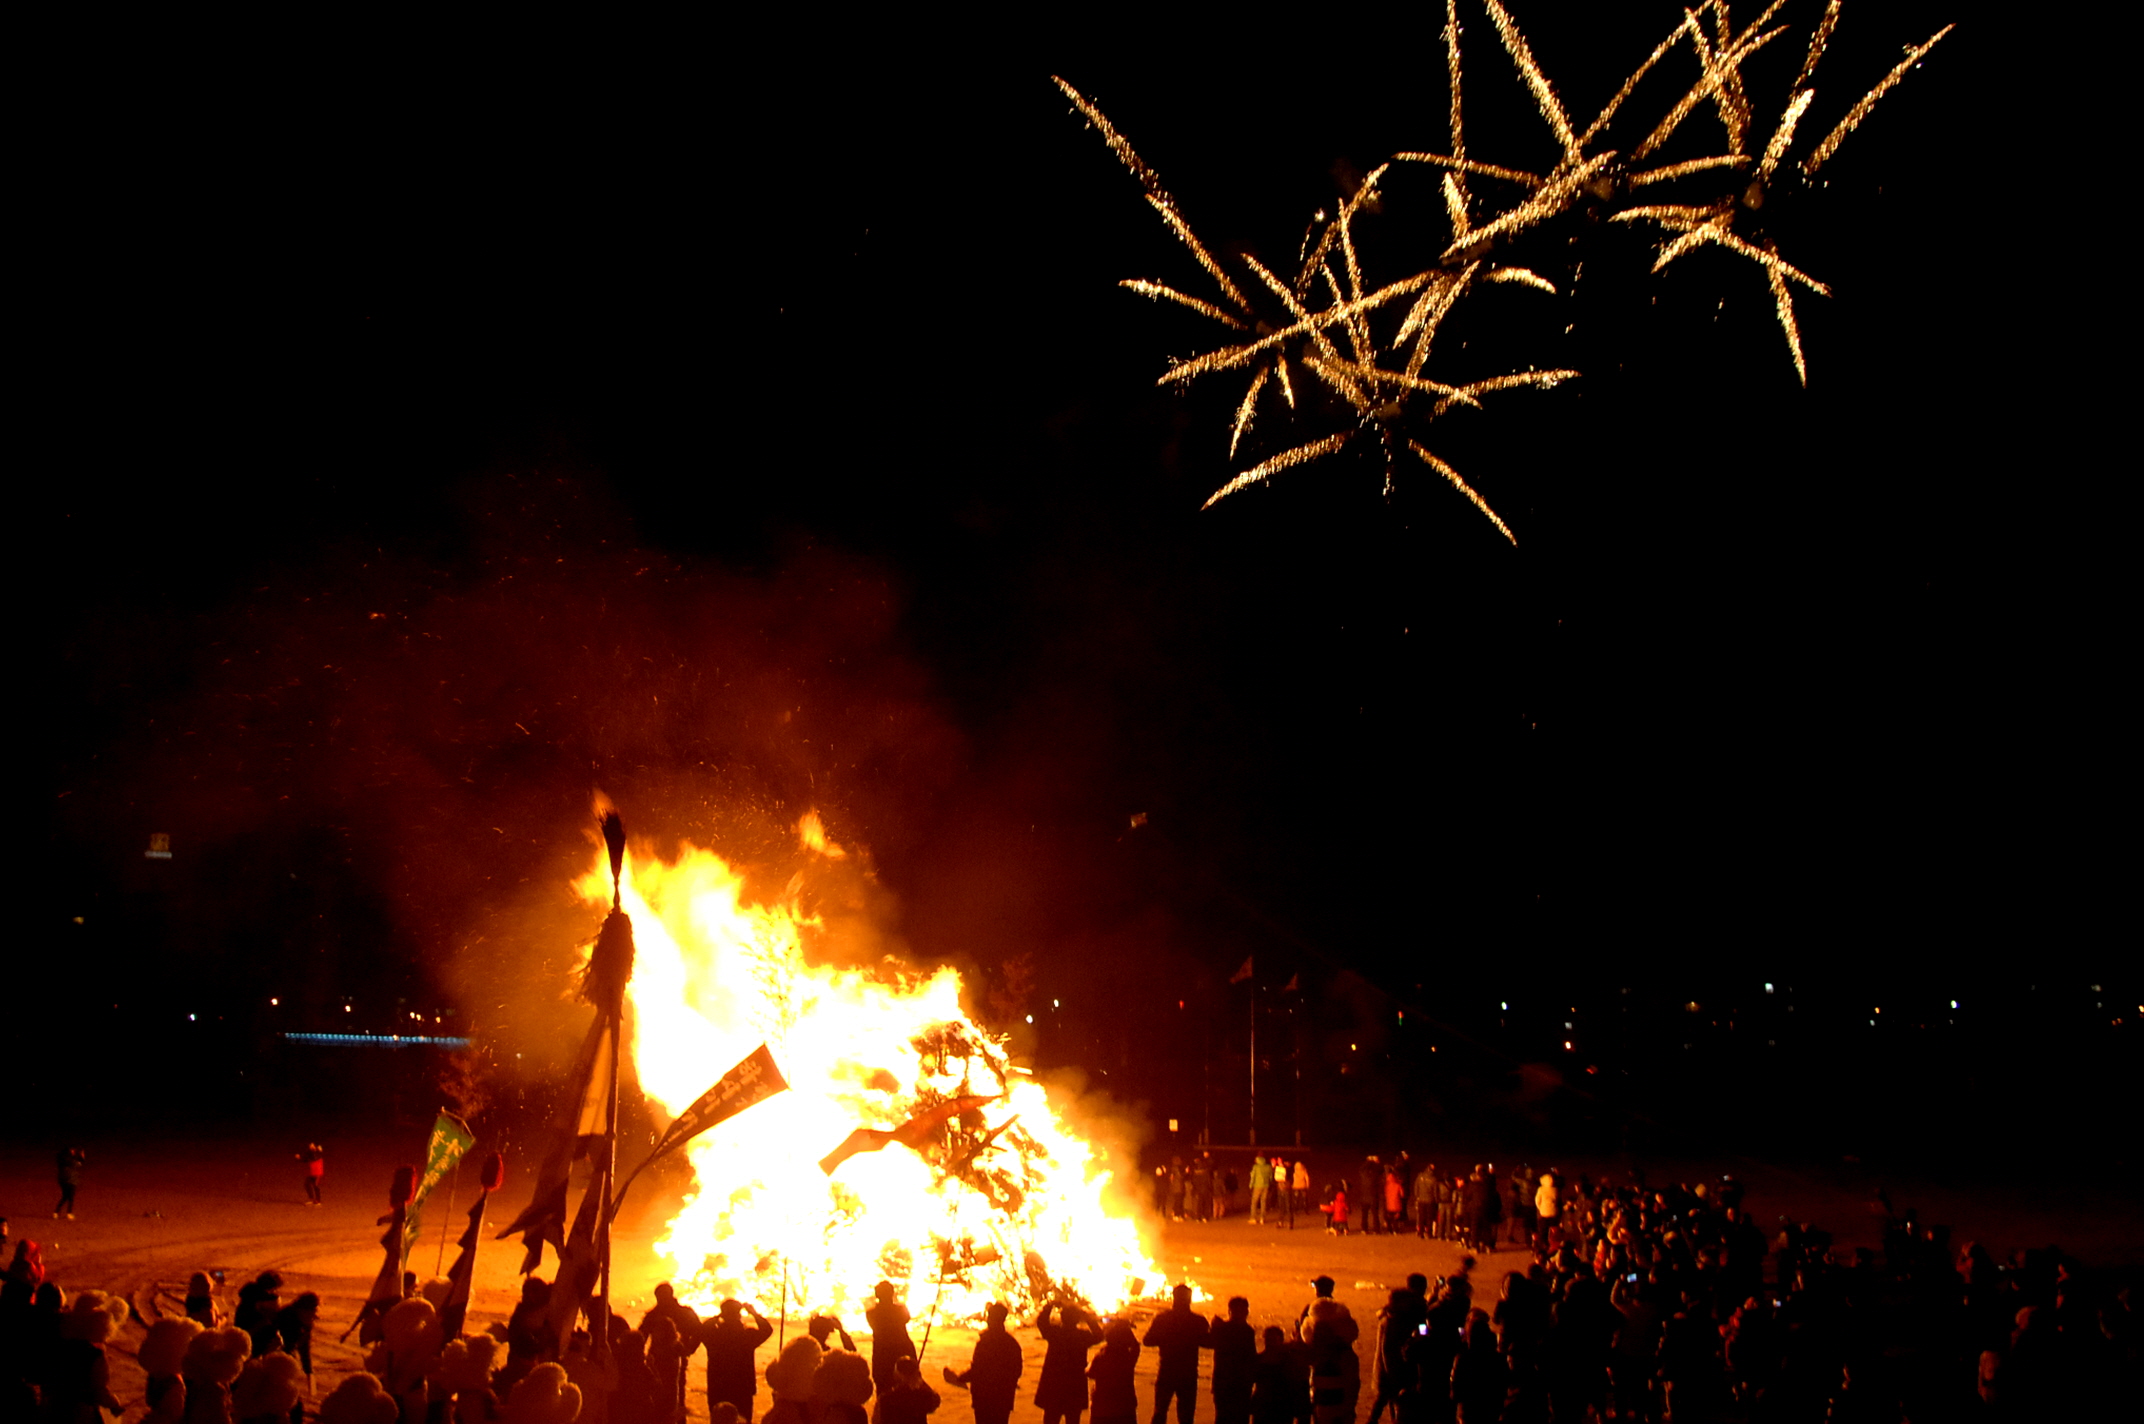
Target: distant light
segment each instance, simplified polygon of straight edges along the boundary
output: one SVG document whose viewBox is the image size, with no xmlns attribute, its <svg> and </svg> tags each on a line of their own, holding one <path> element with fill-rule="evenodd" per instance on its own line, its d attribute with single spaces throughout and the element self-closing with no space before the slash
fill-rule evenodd
<svg viewBox="0 0 2144 1424">
<path fill-rule="evenodd" d="M 1574 1021 L 1566 1021 L 1565 1026 L 1568 1031 L 1576 1027 Z"/>
<path fill-rule="evenodd" d="M 1953 999 L 1948 1002 L 1951 1009 L 1956 1010 L 1959 1006 L 1958 1000 Z"/>
<path fill-rule="evenodd" d="M 1771 994 L 1775 992 L 1775 988 L 1774 984 L 1770 982 L 1766 982 L 1763 986 L 1765 994 Z"/>
<path fill-rule="evenodd" d="M 1053 1009 L 1061 1007 L 1061 1001 L 1053 999 L 1052 1004 Z"/>
<path fill-rule="evenodd" d="M 272 997 L 270 1001 L 271 1006 L 279 1006 L 279 999 Z"/>
<path fill-rule="evenodd" d="M 1571 1040 L 1565 1040 L 1563 1045 L 1565 1050 L 1568 1051 L 1572 1050 L 1573 1045 Z"/>
<path fill-rule="evenodd" d="M 1033 1014 L 1025 1015 L 1025 1022 L 1030 1025 L 1034 1023 Z"/>
<path fill-rule="evenodd" d="M 73 923 L 80 925 L 84 923 L 84 917 L 80 916 L 75 916 L 73 919 Z"/>
<path fill-rule="evenodd" d="M 188 1016 L 190 1022 L 196 1021 L 196 1015 L 190 1012 Z"/>
<path fill-rule="evenodd" d="M 383 1046 L 392 1048 L 408 1045 L 425 1045 L 461 1049 L 470 1047 L 470 1038 L 453 1036 L 399 1035 L 378 1036 L 366 1033 L 287 1032 L 280 1035 L 289 1041 L 322 1044 Z"/>
<path fill-rule="evenodd" d="M 346 1004 L 344 1007 L 346 1013 L 350 1013 L 352 1010 L 350 1005 Z"/>
<path fill-rule="evenodd" d="M 1505 1011 L 1509 1010 L 1509 1003 L 1500 1001 L 1500 1008 Z"/>
<path fill-rule="evenodd" d="M 1351 1042 L 1350 1047 L 1350 1051 L 1359 1051 L 1359 1045 Z"/>
</svg>

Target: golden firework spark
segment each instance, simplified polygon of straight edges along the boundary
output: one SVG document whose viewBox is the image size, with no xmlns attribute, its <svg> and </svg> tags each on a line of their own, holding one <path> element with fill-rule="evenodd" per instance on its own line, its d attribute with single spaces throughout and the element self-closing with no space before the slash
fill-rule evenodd
<svg viewBox="0 0 2144 1424">
<path fill-rule="evenodd" d="M 1443 38 L 1449 97 L 1445 151 L 1401 151 L 1379 165 L 1330 213 L 1321 209 L 1304 231 L 1291 281 L 1248 252 L 1224 263 L 1193 234 L 1174 197 L 1099 109 L 1062 78 L 1055 82 L 1139 183 L 1147 200 L 1216 288 L 1210 299 L 1162 281 L 1136 278 L 1123 284 L 1140 295 L 1197 313 L 1242 336 L 1170 364 L 1163 384 L 1234 370 L 1248 376 L 1228 432 L 1231 461 L 1260 433 L 1258 402 L 1275 385 L 1293 418 L 1346 422 L 1257 461 L 1214 491 L 1205 507 L 1280 472 L 1339 453 L 1373 432 L 1384 452 L 1388 493 L 1396 454 L 1412 453 L 1468 498 L 1514 544 L 1513 532 L 1469 483 L 1413 436 L 1416 428 L 1501 390 L 1552 387 L 1579 374 L 1566 368 L 1522 370 L 1468 380 L 1429 374 L 1437 338 L 1461 300 L 1491 284 L 1521 285 L 1556 296 L 1560 283 L 1532 262 L 1507 260 L 1506 249 L 1583 207 L 1596 218 L 1652 224 L 1664 237 L 1652 267 L 1658 272 L 1701 245 L 1717 247 L 1762 267 L 1796 374 L 1806 385 L 1807 363 L 1791 292 L 1796 283 L 1826 296 L 1830 288 L 1783 257 L 1761 218 L 1768 190 L 1790 169 L 1803 179 L 1816 173 L 1886 94 L 1950 31 L 1949 25 L 1906 54 L 1798 163 L 1789 160 L 1816 97 L 1810 83 L 1840 20 L 1841 0 L 1829 0 L 1812 26 L 1800 69 L 1762 142 L 1745 64 L 1789 29 L 1773 24 L 1787 0 L 1771 0 L 1749 24 L 1737 26 L 1727 0 L 1703 0 L 1647 52 L 1590 123 L 1580 130 L 1505 0 L 1479 0 L 1499 42 L 1561 154 L 1546 173 L 1488 160 L 1463 123 L 1463 24 L 1458 0 L 1446 0 Z M 1373 281 L 1357 223 L 1381 207 L 1379 184 L 1393 162 L 1433 167 L 1451 236 L 1446 246 L 1394 281 Z M 1635 143 L 1608 148 L 1603 140 L 1648 79 L 1686 44 L 1698 70 Z M 1707 107 L 1721 120 L 1720 151 L 1662 161 L 1654 156 Z M 1316 386 L 1300 401 L 1292 367 L 1300 365 Z M 1662 201 L 1636 201 L 1637 193 L 1661 186 Z"/>
</svg>

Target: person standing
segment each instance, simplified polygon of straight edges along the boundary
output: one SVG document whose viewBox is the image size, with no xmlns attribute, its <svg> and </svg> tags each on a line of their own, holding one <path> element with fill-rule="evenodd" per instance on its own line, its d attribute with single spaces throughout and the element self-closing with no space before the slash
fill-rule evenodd
<svg viewBox="0 0 2144 1424">
<path fill-rule="evenodd" d="M 1251 1198 L 1249 1224 L 1258 1225 L 1264 1224 L 1274 1179 L 1273 1165 L 1262 1157 L 1254 1157 L 1249 1176 Z"/>
<path fill-rule="evenodd" d="M 1463 1348 L 1452 1364 L 1451 1396 L 1457 1407 L 1459 1424 L 1497 1424 L 1506 1401 L 1509 1373 L 1486 1312 L 1477 1309 L 1470 1312 L 1463 1332 Z"/>
<path fill-rule="evenodd" d="M 675 1408 L 681 1412 L 685 1406 L 689 1357 L 698 1350 L 701 1339 L 701 1322 L 696 1312 L 676 1299 L 674 1286 L 664 1281 L 654 1288 L 655 1304 L 641 1319 L 641 1333 L 646 1336 L 650 1322 L 659 1319 L 668 1320 L 675 1334 L 676 1350 L 674 1361 L 669 1364 L 667 1382 L 671 1384 Z M 650 1356 L 651 1369 L 655 1362 Z"/>
<path fill-rule="evenodd" d="M 306 1203 L 310 1207 L 322 1206 L 321 1186 L 324 1175 L 324 1149 L 320 1143 L 310 1142 L 294 1155 L 301 1166 Z"/>
<path fill-rule="evenodd" d="M 1556 1174 L 1552 1171 L 1541 1174 L 1533 1203 L 1534 1227 L 1530 1244 L 1536 1252 L 1545 1255 L 1553 1251 L 1560 1220 L 1560 1198 Z"/>
<path fill-rule="evenodd" d="M 1434 1163 L 1426 1164 L 1415 1176 L 1411 1193 L 1417 1240 L 1430 1240 L 1435 1223 L 1438 1180 Z"/>
<path fill-rule="evenodd" d="M 1110 1321 L 1103 1333 L 1103 1347 L 1086 1370 L 1087 1378 L 1092 1381 L 1092 1424 L 1136 1424 L 1138 1410 L 1134 1377 L 1141 1346 L 1130 1324 L 1121 1318 Z"/>
<path fill-rule="evenodd" d="M 1043 1424 L 1078 1424 L 1087 1406 L 1086 1377 L 1088 1352 L 1103 1339 L 1091 1317 L 1077 1307 L 1052 1301 L 1044 1305 L 1036 1322 L 1037 1331 L 1047 1346 L 1034 1403 L 1042 1412 Z"/>
<path fill-rule="evenodd" d="M 1191 1287 L 1180 1284 L 1173 1289 L 1171 1309 L 1156 1316 L 1145 1334 L 1143 1343 L 1156 1349 L 1159 1355 L 1154 1399 L 1153 1424 L 1163 1424 L 1173 1397 L 1178 1424 L 1192 1424 L 1195 1413 L 1200 1349 L 1212 1349 L 1209 1321 L 1191 1310 Z"/>
<path fill-rule="evenodd" d="M 1256 1359 L 1252 1399 L 1252 1424 L 1299 1424 L 1310 1416 L 1310 1402 L 1305 1386 L 1305 1368 L 1301 1355 L 1302 1347 L 1288 1340 L 1286 1333 L 1280 1326 L 1267 1326 L 1263 1333 L 1263 1348 Z"/>
<path fill-rule="evenodd" d="M 1361 1216 L 1361 1230 L 1367 1236 L 1381 1230 L 1384 1170 L 1379 1160 L 1375 1155 L 1366 1158 L 1357 1170 L 1354 1203 Z"/>
<path fill-rule="evenodd" d="M 881 1395 L 879 1416 L 881 1424 L 926 1424 L 928 1416 L 938 1408 L 941 1402 L 938 1393 L 922 1380 L 916 1358 L 910 1355 L 899 1357 L 896 1362 L 893 1388 Z"/>
<path fill-rule="evenodd" d="M 1311 1177 L 1306 1161 L 1299 1157 L 1294 1164 L 1291 1181 L 1292 1199 L 1292 1208 L 1294 1212 L 1308 1215 L 1310 1209 Z"/>
<path fill-rule="evenodd" d="M 1423 1299 L 1412 1290 L 1403 1288 L 1390 1291 L 1387 1303 L 1380 1310 L 1376 1320 L 1372 1362 L 1373 1403 L 1367 1424 L 1378 1424 L 1389 1405 L 1395 1421 L 1403 1416 L 1402 1401 L 1410 1383 L 1405 1366 L 1407 1347 L 1416 1334 L 1416 1326 L 1427 1318 Z M 1412 1415 L 1410 1402 L 1404 1413 Z"/>
<path fill-rule="evenodd" d="M 970 1390 L 976 1424 L 1006 1424 L 1016 1401 L 1017 1386 L 1025 1363 L 1019 1344 L 1004 1326 L 1009 1310 L 1001 1303 L 992 1301 L 986 1309 L 986 1327 L 977 1337 L 968 1370 L 956 1373 L 949 1367 L 942 1372 L 947 1383 Z"/>
<path fill-rule="evenodd" d="M 1405 1205 L 1405 1186 L 1398 1170 L 1389 1166 L 1384 1173 L 1381 1198 L 1387 1232 L 1397 1234 L 1403 1229 Z"/>
<path fill-rule="evenodd" d="M 284 1281 L 278 1272 L 269 1269 L 240 1289 L 232 1323 L 247 1333 L 252 1342 L 251 1355 L 257 1359 L 278 1348 L 277 1320 L 281 1310 L 280 1291 Z"/>
<path fill-rule="evenodd" d="M 1213 1360 L 1210 1386 L 1214 1404 L 1216 1424 L 1250 1424 L 1258 1346 L 1257 1331 L 1248 1323 L 1249 1301 L 1238 1295 L 1227 1302 L 1228 1317 L 1211 1321 L 1209 1331 Z"/>
<path fill-rule="evenodd" d="M 866 1323 L 871 1333 L 871 1368 L 874 1386 L 882 1397 L 898 1383 L 897 1366 L 902 1358 L 917 1359 L 917 1352 L 907 1330 L 912 1316 L 889 1280 L 881 1280 L 874 1288 L 874 1302 L 866 1311 Z"/>
<path fill-rule="evenodd" d="M 1351 1424 L 1360 1390 L 1360 1361 L 1355 1349 L 1360 1329 L 1343 1303 L 1331 1298 L 1328 1292 L 1312 1303 L 1299 1325 L 1299 1336 L 1310 1354 L 1313 1418 L 1317 1424 Z"/>
<path fill-rule="evenodd" d="M 718 1316 L 699 1330 L 699 1340 L 706 1348 L 706 1377 L 710 1414 L 724 1402 L 734 1406 L 741 1424 L 751 1424 L 757 1387 L 756 1351 L 775 1332 L 756 1308 L 728 1298 L 720 1304 Z M 749 1314 L 750 1325 L 743 1319 Z"/>
<path fill-rule="evenodd" d="M 74 1219 L 76 1194 L 86 1162 L 86 1155 L 79 1147 L 65 1147 L 58 1151 L 56 1161 L 56 1174 L 59 1196 L 52 1213 L 54 1220 L 64 1215 L 69 1221 Z"/>
</svg>

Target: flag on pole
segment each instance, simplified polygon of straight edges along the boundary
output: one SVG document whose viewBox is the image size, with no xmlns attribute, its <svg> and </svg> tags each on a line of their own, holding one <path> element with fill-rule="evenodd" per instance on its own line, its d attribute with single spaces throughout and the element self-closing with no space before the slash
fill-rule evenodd
<svg viewBox="0 0 2144 1424">
<path fill-rule="evenodd" d="M 477 1196 L 467 1214 L 467 1224 L 458 1244 L 458 1256 L 448 1272 L 449 1290 L 441 1310 L 442 1340 L 452 1340 L 460 1337 L 471 1293 L 475 1260 L 489 1195 L 504 1183 L 504 1162 L 500 1153 L 492 1152 L 484 1161 Z"/>
<path fill-rule="evenodd" d="M 658 1147 L 656 1155 L 673 1150 L 709 1128 L 788 1088 L 765 1043 L 725 1074 L 671 1123 Z"/>
<path fill-rule="evenodd" d="M 565 1246 L 568 1180 L 573 1162 L 588 1156 L 601 1145 L 609 1129 L 612 1024 L 601 1012 L 589 1030 L 578 1053 L 571 1081 L 579 1087 L 565 1105 L 551 1149 L 540 1169 L 530 1204 L 498 1236 L 498 1240 L 522 1232 L 526 1255 L 520 1272 L 525 1275 L 540 1267 L 545 1243 L 562 1255 Z"/>
<path fill-rule="evenodd" d="M 1253 958 L 1248 956 L 1239 968 L 1227 981 L 1231 984 L 1240 983 L 1251 979 L 1253 972 Z"/>
<path fill-rule="evenodd" d="M 1299 973 L 1291 976 L 1290 980 L 1283 987 L 1281 992 L 1295 992 L 1299 991 Z"/>
<path fill-rule="evenodd" d="M 877 1151 L 894 1142 L 917 1149 L 927 1140 L 931 1131 L 951 1117 L 997 1100 L 987 1096 L 965 1096 L 947 1099 L 918 1113 L 899 1127 L 889 1130 L 858 1128 L 819 1163 L 823 1173 L 830 1175 L 844 1162 L 858 1153 Z"/>
<path fill-rule="evenodd" d="M 409 1207 L 407 1234 L 413 1244 L 421 1234 L 420 1219 L 421 1211 L 432 1189 L 454 1170 L 476 1139 L 465 1121 L 443 1110 L 436 1117 L 428 1144 L 426 1161 L 417 1179 L 414 1197 Z"/>
<path fill-rule="evenodd" d="M 709 1088 L 669 1125 L 647 1157 L 619 1181 L 609 1211 L 614 1218 L 633 1182 L 647 1167 L 708 1129 L 788 1088 L 764 1043 Z"/>
<path fill-rule="evenodd" d="M 578 1053 L 570 1082 L 578 1086 L 562 1111 L 552 1149 L 539 1171 L 538 1182 L 529 1205 L 497 1238 L 522 1233 L 526 1254 L 520 1273 L 527 1274 L 539 1267 L 546 1242 L 562 1255 L 565 1248 L 567 1179 L 574 1161 L 590 1157 L 608 1167 L 616 1106 L 617 1048 L 624 990 L 631 974 L 634 948 L 630 918 L 615 907 L 603 924 L 583 979 L 582 996 L 595 1004 L 598 1012 Z"/>
<path fill-rule="evenodd" d="M 341 1338 L 346 1340 L 353 1329 L 358 1332 L 360 1344 L 370 1344 L 382 1338 L 382 1319 L 386 1311 L 402 1298 L 402 1276 L 406 1251 L 407 1210 L 415 1185 L 415 1167 L 405 1165 L 396 1169 L 390 1188 L 390 1211 L 376 1223 L 387 1227 L 379 1242 L 383 1250 L 383 1260 L 363 1308 Z"/>
<path fill-rule="evenodd" d="M 609 1196 L 608 1173 L 599 1169 L 591 1178 L 575 1218 L 572 1229 L 563 1246 L 546 1314 L 546 1329 L 554 1343 L 551 1358 L 563 1358 L 573 1330 L 583 1309 L 589 1307 L 601 1272 L 602 1261 L 597 1229 Z"/>
</svg>

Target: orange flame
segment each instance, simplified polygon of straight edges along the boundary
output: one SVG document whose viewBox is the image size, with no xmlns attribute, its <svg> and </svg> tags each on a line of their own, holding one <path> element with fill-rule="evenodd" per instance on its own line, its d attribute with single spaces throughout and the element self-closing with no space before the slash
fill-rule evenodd
<svg viewBox="0 0 2144 1424">
<path fill-rule="evenodd" d="M 1047 1293 L 1066 1292 L 1103 1311 L 1119 1307 L 1160 1277 L 1128 1207 L 1113 1200 L 1104 1156 L 1068 1119 L 1071 1107 L 1010 1061 L 1001 1040 L 973 1022 L 960 1006 L 961 978 L 949 967 L 921 974 L 891 960 L 872 972 L 806 964 L 803 945 L 821 924 L 798 907 L 799 876 L 772 905 L 748 902 L 740 873 L 713 853 L 686 844 L 674 863 L 628 853 L 622 903 L 635 925 L 638 954 L 630 989 L 633 1059 L 646 1095 L 674 1115 L 764 1040 L 791 1089 L 711 1130 L 687 1148 L 697 1185 L 656 1249 L 673 1260 L 678 1295 L 702 1309 L 730 1295 L 772 1310 L 785 1277 L 792 1305 L 845 1311 L 868 1302 L 879 1278 L 956 1319 L 976 1315 L 994 1298 L 1027 1315 Z M 898 1144 L 850 1157 L 827 1176 L 818 1163 L 859 1127 L 893 1129 L 955 1096 L 991 1100 L 930 1130 L 918 1150 Z M 803 846 L 830 859 L 845 855 L 812 812 L 796 828 Z M 611 889 L 600 851 L 596 868 L 575 883 L 590 905 L 608 906 Z"/>
</svg>

